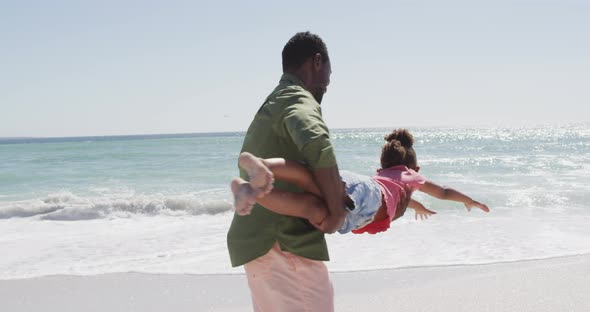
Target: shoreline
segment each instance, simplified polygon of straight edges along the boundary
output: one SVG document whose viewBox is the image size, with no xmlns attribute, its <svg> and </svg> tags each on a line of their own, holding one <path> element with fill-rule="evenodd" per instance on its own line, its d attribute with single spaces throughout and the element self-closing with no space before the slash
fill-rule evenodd
<svg viewBox="0 0 590 312">
<path fill-rule="evenodd" d="M 486 264 L 438 266 L 359 271 L 330 272 L 335 291 L 336 311 L 392 311 L 543 311 L 586 311 L 590 297 L 590 254 L 545 259 Z M 56 275 L 24 279 L 0 280 L 0 299 L 4 311 L 197 311 L 252 311 L 245 274 L 211 274 L 207 275 L 189 274 L 110 273 L 84 276 Z"/>
<path fill-rule="evenodd" d="M 459 264 L 449 264 L 414 266 L 409 266 L 385 268 L 376 268 L 349 270 L 331 270 L 327 261 L 328 267 L 329 274 L 348 274 L 385 271 L 391 271 L 438 268 L 469 267 L 475 267 L 505 264 L 533 262 L 562 259 L 581 257 L 590 257 L 590 253 L 583 253 L 579 254 L 562 255 L 537 258 L 513 260 L 509 260 L 494 262 Z M 244 272 L 230 272 L 208 273 L 176 273 L 154 272 L 130 271 L 123 271 L 119 272 L 113 272 L 93 274 L 50 274 L 26 277 L 0 278 L 0 282 L 7 281 L 26 280 L 61 277 L 67 278 L 86 277 L 95 277 L 109 275 L 128 274 L 151 275 L 157 276 L 164 275 L 177 275 L 200 277 L 231 276 L 244 275 Z"/>
</svg>

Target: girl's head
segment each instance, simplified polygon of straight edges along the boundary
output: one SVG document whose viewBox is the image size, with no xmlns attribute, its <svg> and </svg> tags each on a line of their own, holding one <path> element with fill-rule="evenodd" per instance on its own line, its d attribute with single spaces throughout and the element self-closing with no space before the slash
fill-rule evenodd
<svg viewBox="0 0 590 312">
<path fill-rule="evenodd" d="M 414 140 L 412 134 L 406 129 L 402 129 L 400 128 L 385 136 L 386 143 L 383 145 L 381 157 L 381 167 L 384 169 L 398 165 L 404 165 L 409 168 L 418 171 L 417 160 L 415 151 L 413 147 Z"/>
</svg>

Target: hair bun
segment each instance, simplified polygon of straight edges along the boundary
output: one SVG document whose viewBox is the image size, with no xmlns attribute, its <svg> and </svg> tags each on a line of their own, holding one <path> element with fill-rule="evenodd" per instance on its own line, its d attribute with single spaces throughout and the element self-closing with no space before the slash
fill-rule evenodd
<svg viewBox="0 0 590 312">
<path fill-rule="evenodd" d="M 382 168 L 388 168 L 397 165 L 402 164 L 406 156 L 406 148 L 401 145 L 400 141 L 393 139 L 385 143 L 382 148 L 381 163 Z"/>
<path fill-rule="evenodd" d="M 413 146 L 414 140 L 412 134 L 406 129 L 400 128 L 393 131 L 385 137 L 385 140 L 388 142 L 395 141 L 399 141 L 403 147 L 407 148 L 411 148 Z"/>
</svg>

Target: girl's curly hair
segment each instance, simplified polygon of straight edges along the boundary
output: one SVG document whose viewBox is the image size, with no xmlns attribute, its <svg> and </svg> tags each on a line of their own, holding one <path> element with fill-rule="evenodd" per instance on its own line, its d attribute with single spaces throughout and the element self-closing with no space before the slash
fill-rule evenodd
<svg viewBox="0 0 590 312">
<path fill-rule="evenodd" d="M 415 168 L 417 164 L 415 151 L 413 148 L 414 139 L 412 134 L 406 129 L 399 128 L 399 129 L 394 130 L 389 134 L 385 136 L 386 143 L 382 146 L 381 163 L 381 168 L 384 169 L 398 165 L 404 165 L 410 168 Z"/>
</svg>

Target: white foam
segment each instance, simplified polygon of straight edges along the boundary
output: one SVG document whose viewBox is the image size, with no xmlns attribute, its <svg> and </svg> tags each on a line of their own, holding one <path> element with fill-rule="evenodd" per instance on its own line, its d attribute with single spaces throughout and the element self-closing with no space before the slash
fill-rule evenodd
<svg viewBox="0 0 590 312">
<path fill-rule="evenodd" d="M 238 273 L 241 269 L 231 269 L 226 244 L 226 234 L 231 222 L 232 212 L 195 215 L 194 214 L 166 215 L 130 214 L 127 218 L 109 217 L 75 222 L 49 221 L 38 218 L 16 218 L 0 220 L 0 248 L 4 251 L 0 261 L 0 279 L 8 279 L 57 274 L 81 275 L 120 272 L 215 274 Z M 525 207 L 493 207 L 489 214 L 479 211 L 466 212 L 462 206 L 443 208 L 434 206 L 439 213 L 426 221 L 415 221 L 411 213 L 396 221 L 388 232 L 377 235 L 336 234 L 327 236 L 331 259 L 328 264 L 330 271 L 348 271 L 425 266 L 492 263 L 590 253 L 590 231 L 587 226 L 590 217 L 586 215 L 570 215 L 548 211 L 539 212 Z"/>
<path fill-rule="evenodd" d="M 111 217 L 128 217 L 135 214 L 144 215 L 194 215 L 217 214 L 233 210 L 229 190 L 219 191 L 200 192 L 187 194 L 171 195 L 154 194 L 150 195 L 142 194 L 114 194 L 97 197 L 86 197 L 78 196 L 70 192 L 62 192 L 50 194 L 44 198 L 20 201 L 0 202 L 0 219 L 35 217 L 44 220 L 66 220 L 70 221 L 96 219 Z"/>
</svg>

